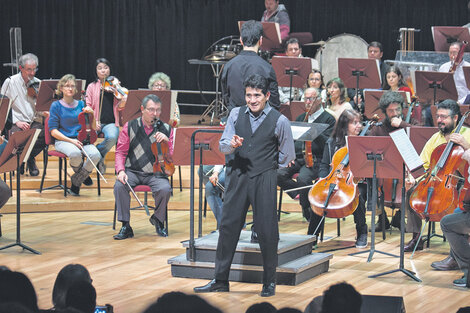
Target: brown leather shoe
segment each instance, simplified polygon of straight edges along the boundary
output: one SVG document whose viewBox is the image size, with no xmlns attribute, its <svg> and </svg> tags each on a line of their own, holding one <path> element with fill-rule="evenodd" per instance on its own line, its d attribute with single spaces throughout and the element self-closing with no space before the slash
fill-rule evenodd
<svg viewBox="0 0 470 313">
<path fill-rule="evenodd" d="M 444 271 L 458 270 L 459 268 L 458 264 L 455 259 L 451 256 L 449 255 L 444 259 L 440 261 L 433 262 L 431 265 L 431 267 L 437 270 Z"/>
<path fill-rule="evenodd" d="M 404 252 L 413 252 L 415 246 L 419 237 L 419 233 L 413 233 L 413 237 L 404 247 Z M 416 251 L 421 250 L 423 250 L 424 246 L 424 242 L 423 239 L 421 239 L 417 246 Z"/>
</svg>

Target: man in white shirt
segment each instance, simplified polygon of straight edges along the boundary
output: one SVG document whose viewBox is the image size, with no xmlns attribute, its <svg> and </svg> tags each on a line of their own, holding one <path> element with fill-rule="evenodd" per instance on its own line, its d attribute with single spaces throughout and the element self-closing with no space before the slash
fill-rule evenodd
<svg viewBox="0 0 470 313">
<path fill-rule="evenodd" d="M 470 91 L 467 86 L 463 71 L 463 66 L 470 66 L 470 63 L 463 60 L 459 64 L 458 63 L 454 72 L 454 77 L 455 85 L 457 90 L 458 96 L 457 102 L 462 105 Z M 462 43 L 457 41 L 452 43 L 449 48 L 449 57 L 450 61 L 443 64 L 439 67 L 439 72 L 449 72 L 462 46 Z"/>
</svg>

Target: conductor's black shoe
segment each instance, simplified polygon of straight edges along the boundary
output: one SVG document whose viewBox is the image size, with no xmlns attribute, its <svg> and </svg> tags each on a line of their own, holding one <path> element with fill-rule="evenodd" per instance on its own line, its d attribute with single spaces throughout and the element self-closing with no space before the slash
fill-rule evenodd
<svg viewBox="0 0 470 313">
<path fill-rule="evenodd" d="M 93 181 L 91 177 L 89 175 L 83 182 L 83 184 L 87 186 L 91 186 L 93 183 Z"/>
<path fill-rule="evenodd" d="M 251 238 L 250 242 L 253 243 L 259 243 L 258 235 L 257 235 L 256 231 L 252 230 L 251 233 Z"/>
<path fill-rule="evenodd" d="M 79 196 L 80 188 L 81 187 L 72 184 L 69 190 L 71 195 L 74 196 Z"/>
<path fill-rule="evenodd" d="M 199 293 L 220 292 L 229 292 L 229 285 L 228 281 L 218 281 L 214 279 L 207 284 L 203 286 L 194 288 L 194 292 Z"/>
<path fill-rule="evenodd" d="M 168 235 L 167 231 L 164 227 L 164 224 L 157 219 L 155 215 L 152 215 L 149 220 L 151 224 L 155 226 L 156 232 L 159 236 L 163 237 L 167 237 Z"/>
<path fill-rule="evenodd" d="M 270 297 L 275 295 L 275 283 L 272 283 L 268 284 L 263 284 L 263 287 L 260 296 L 263 297 Z"/>
<path fill-rule="evenodd" d="M 36 165 L 35 159 L 32 159 L 27 161 L 27 167 L 29 170 L 30 176 L 37 176 L 39 175 L 39 171 Z"/>
<path fill-rule="evenodd" d="M 118 234 L 113 236 L 114 239 L 117 240 L 121 240 L 134 237 L 134 234 L 132 228 L 129 226 L 122 226 L 119 233 Z"/>
<path fill-rule="evenodd" d="M 402 211 L 398 210 L 397 211 L 393 217 L 392 218 L 391 222 L 391 226 L 395 227 L 399 229 L 400 229 L 401 225 L 401 212 Z"/>
<path fill-rule="evenodd" d="M 381 232 L 382 230 L 382 215 L 379 215 L 377 221 L 377 223 L 375 225 L 375 231 L 377 232 Z M 387 216 L 385 214 L 385 230 L 388 230 L 390 227 L 390 223 Z"/>
</svg>

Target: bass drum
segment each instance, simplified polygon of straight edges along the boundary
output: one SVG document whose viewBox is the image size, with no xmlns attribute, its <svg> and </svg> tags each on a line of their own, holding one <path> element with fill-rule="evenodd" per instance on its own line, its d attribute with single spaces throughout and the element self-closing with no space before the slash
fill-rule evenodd
<svg viewBox="0 0 470 313">
<path fill-rule="evenodd" d="M 368 43 L 360 37 L 356 35 L 344 33 L 344 34 L 337 35 L 328 39 L 323 47 L 323 53 L 321 53 L 321 48 L 319 48 L 315 56 L 321 69 L 324 79 L 325 84 L 333 78 L 338 77 L 338 65 L 337 58 L 368 58 L 367 48 L 368 50 Z"/>
</svg>

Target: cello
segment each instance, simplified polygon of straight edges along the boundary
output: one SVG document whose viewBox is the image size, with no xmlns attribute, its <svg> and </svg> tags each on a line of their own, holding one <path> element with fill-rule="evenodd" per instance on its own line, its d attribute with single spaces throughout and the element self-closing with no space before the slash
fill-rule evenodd
<svg viewBox="0 0 470 313">
<path fill-rule="evenodd" d="M 466 166 L 466 162 L 462 162 L 461 156 L 464 152 L 463 148 L 450 141 L 446 144 L 443 144 L 434 149 L 431 155 L 430 165 L 429 169 L 423 178 L 417 185 L 410 197 L 409 203 L 411 208 L 423 219 L 430 221 L 440 221 L 442 217 L 450 213 L 457 207 L 459 200 L 457 185 L 461 178 L 456 174 L 461 173 L 465 173 Z M 454 132 L 458 134 L 466 118 L 470 113 L 468 110 L 459 122 Z"/>
<path fill-rule="evenodd" d="M 357 184 L 354 180 L 349 164 L 349 155 L 347 147 L 343 147 L 336 151 L 332 158 L 331 167 L 332 169 L 326 177 L 319 180 L 310 190 L 308 196 L 312 209 L 317 215 L 333 218 L 340 218 L 345 217 L 353 213 L 356 209 L 359 203 L 359 194 L 357 188 Z M 378 122 L 378 117 L 376 114 L 366 125 L 358 136 L 364 136 L 372 124 Z"/>
</svg>

